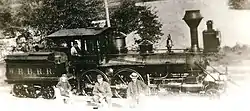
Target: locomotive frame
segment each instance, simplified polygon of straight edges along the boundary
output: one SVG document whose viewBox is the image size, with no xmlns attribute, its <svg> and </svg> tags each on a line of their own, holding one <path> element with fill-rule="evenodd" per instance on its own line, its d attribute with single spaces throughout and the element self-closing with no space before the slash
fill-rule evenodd
<svg viewBox="0 0 250 111">
<path fill-rule="evenodd" d="M 182 52 L 177 52 L 173 49 L 172 53 L 166 52 L 162 53 L 152 50 L 153 44 L 140 44 L 140 52 L 131 52 L 126 49 L 125 37 L 111 28 L 90 28 L 68 29 L 60 30 L 46 37 L 46 39 L 51 40 L 55 44 L 50 44 L 52 48 L 48 51 L 44 52 L 31 52 L 23 54 L 18 54 L 8 55 L 6 60 L 6 72 L 7 82 L 10 84 L 14 84 L 13 89 L 14 94 L 19 97 L 31 97 L 36 98 L 42 95 L 43 98 L 50 99 L 54 98 L 54 88 L 61 74 L 65 73 L 74 78 L 70 80 L 76 95 L 86 93 L 91 95 L 92 88 L 96 80 L 96 75 L 99 74 L 103 75 L 105 81 L 110 82 L 114 97 L 125 98 L 126 96 L 126 88 L 129 80 L 129 76 L 133 71 L 140 75 L 138 78 L 147 83 L 151 90 L 151 94 L 156 94 L 158 89 L 159 90 L 163 89 L 169 92 L 193 92 L 201 94 L 217 95 L 225 91 L 226 84 L 225 80 L 214 78 L 206 69 L 206 67 L 211 67 L 207 62 L 206 57 L 208 54 L 201 51 L 198 45 L 198 33 L 197 28 L 203 17 L 201 15 L 199 10 L 187 10 L 183 19 L 187 23 L 190 28 L 191 38 L 191 47 L 189 50 L 183 49 Z M 72 46 L 72 42 L 78 39 L 81 43 L 81 57 L 74 57 L 70 55 L 70 49 Z M 214 81 L 207 81 L 204 79 L 208 76 L 212 77 Z M 67 47 L 58 46 L 63 42 L 67 44 Z M 216 70 L 219 76 L 224 75 Z"/>
</svg>

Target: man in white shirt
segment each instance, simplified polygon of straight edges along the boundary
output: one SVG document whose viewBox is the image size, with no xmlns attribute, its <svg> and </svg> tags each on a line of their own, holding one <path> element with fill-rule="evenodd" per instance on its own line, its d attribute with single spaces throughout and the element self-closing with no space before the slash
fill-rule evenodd
<svg viewBox="0 0 250 111">
<path fill-rule="evenodd" d="M 79 47 L 78 46 L 78 45 L 77 41 L 74 41 L 73 43 L 73 47 L 71 49 L 71 55 L 74 56 L 80 56 L 80 51 L 81 51 Z"/>
</svg>

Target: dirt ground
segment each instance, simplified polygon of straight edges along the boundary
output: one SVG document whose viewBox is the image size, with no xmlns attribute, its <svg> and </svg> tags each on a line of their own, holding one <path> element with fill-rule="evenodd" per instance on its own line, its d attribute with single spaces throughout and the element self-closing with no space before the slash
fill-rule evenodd
<svg viewBox="0 0 250 111">
<path fill-rule="evenodd" d="M 155 96 L 144 98 L 141 104 L 141 106 L 136 109 L 129 109 L 127 106 L 128 102 L 124 99 L 118 99 L 112 98 L 112 105 L 113 105 L 112 109 L 96 109 L 99 110 L 118 111 L 141 110 L 147 111 L 158 110 L 169 110 L 171 109 L 179 111 L 179 110 L 192 111 L 201 111 L 199 110 L 208 111 L 212 110 L 217 111 L 247 111 L 249 106 L 243 101 L 249 100 L 249 96 L 245 96 L 245 93 L 236 92 L 226 95 L 224 95 L 219 99 L 212 100 L 206 97 L 202 97 L 187 95 L 163 96 L 165 97 L 159 96 Z M 72 99 L 72 104 L 63 104 L 62 101 L 54 100 L 47 100 L 40 98 L 36 99 L 24 98 L 18 98 L 13 96 L 9 93 L 10 89 L 9 87 L 1 87 L 0 92 L 0 97 L 1 109 L 5 109 L 9 111 L 18 111 L 22 110 L 29 111 L 34 111 L 34 110 L 38 111 L 53 110 L 65 111 L 72 110 L 85 110 L 89 111 L 94 110 L 91 105 L 87 104 L 88 97 L 80 96 L 74 96 Z"/>
</svg>

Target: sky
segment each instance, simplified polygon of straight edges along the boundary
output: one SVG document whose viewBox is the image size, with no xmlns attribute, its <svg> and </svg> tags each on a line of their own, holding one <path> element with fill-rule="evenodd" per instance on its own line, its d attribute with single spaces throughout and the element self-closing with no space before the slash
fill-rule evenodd
<svg viewBox="0 0 250 111">
<path fill-rule="evenodd" d="M 206 20 L 213 20 L 214 24 L 214 28 L 221 31 L 222 36 L 221 42 L 221 46 L 233 46 L 237 43 L 242 44 L 246 44 L 250 45 L 250 33 L 248 29 L 250 28 L 250 10 L 230 10 L 227 5 L 227 0 L 161 0 L 163 1 L 158 1 L 146 3 L 146 4 L 151 6 L 155 8 L 155 11 L 158 11 L 159 20 L 164 24 L 162 29 L 164 34 L 161 41 L 156 46 L 164 49 L 166 43 L 165 41 L 168 34 L 171 34 L 175 45 L 174 48 L 181 48 L 190 47 L 191 42 L 190 41 L 190 37 L 189 28 L 186 24 L 182 19 L 184 16 L 186 10 L 200 10 L 202 16 L 204 17 L 201 22 L 198 28 L 199 42 L 199 47 L 203 47 L 202 31 L 206 29 Z M 129 40 L 127 44 L 132 44 Z"/>
</svg>

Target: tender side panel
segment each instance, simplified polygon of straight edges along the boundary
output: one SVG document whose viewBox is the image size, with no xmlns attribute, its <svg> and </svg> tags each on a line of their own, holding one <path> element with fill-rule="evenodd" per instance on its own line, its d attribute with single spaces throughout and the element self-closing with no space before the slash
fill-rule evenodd
<svg viewBox="0 0 250 111">
<path fill-rule="evenodd" d="M 59 76 L 56 72 L 55 66 L 53 62 L 43 61 L 9 61 L 7 62 L 6 63 L 6 76 L 8 80 L 13 79 L 17 80 L 26 79 L 31 78 L 29 79 L 36 78 L 44 78 L 57 77 Z"/>
</svg>

